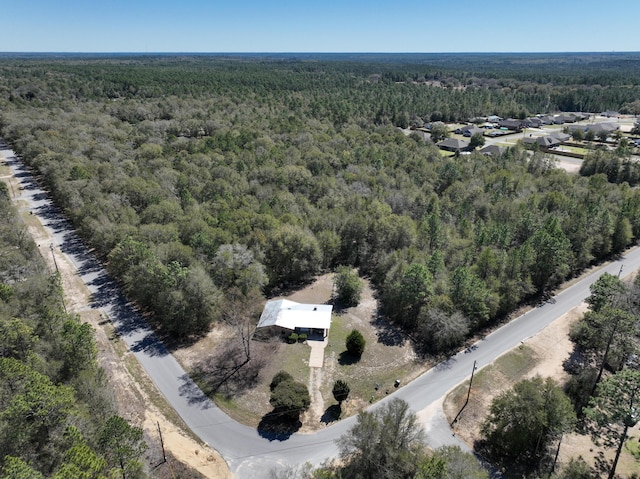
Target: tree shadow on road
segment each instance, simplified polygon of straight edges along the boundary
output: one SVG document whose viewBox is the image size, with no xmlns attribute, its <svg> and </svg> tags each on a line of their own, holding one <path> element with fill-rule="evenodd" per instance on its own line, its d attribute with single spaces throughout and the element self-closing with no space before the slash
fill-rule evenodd
<svg viewBox="0 0 640 479">
<path fill-rule="evenodd" d="M 293 434 L 299 430 L 302 424 L 298 417 L 293 417 L 290 415 L 273 411 L 265 415 L 264 415 L 259 424 L 257 430 L 260 436 L 270 441 L 287 441 Z"/>
<path fill-rule="evenodd" d="M 154 357 L 159 357 L 166 356 L 168 352 L 161 341 L 154 333 L 151 332 L 145 336 L 141 339 L 132 344 L 130 350 L 135 353 L 144 352 L 148 355 Z"/>
<path fill-rule="evenodd" d="M 187 374 L 180 377 L 182 384 L 179 388 L 180 395 L 186 397 L 189 404 L 191 405 L 200 404 L 202 409 L 208 409 L 213 405 L 209 399 Z"/>
<path fill-rule="evenodd" d="M 328 407 L 323 414 L 320 420 L 323 424 L 328 424 L 339 420 L 342 413 L 342 409 L 340 404 L 335 404 Z"/>
</svg>

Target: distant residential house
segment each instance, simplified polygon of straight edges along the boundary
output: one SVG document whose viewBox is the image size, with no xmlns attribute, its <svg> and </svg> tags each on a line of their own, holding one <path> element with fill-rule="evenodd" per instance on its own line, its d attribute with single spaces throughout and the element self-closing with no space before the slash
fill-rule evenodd
<svg viewBox="0 0 640 479">
<path fill-rule="evenodd" d="M 575 131 L 578 130 L 582 130 L 580 131 L 586 132 L 588 128 L 588 125 L 570 125 L 566 128 L 570 135 L 571 134 Z"/>
<path fill-rule="evenodd" d="M 619 112 L 615 111 L 608 110 L 608 111 L 603 112 L 602 111 L 601 116 L 604 116 L 608 118 L 617 118 L 621 116 L 621 115 Z"/>
<path fill-rule="evenodd" d="M 543 125 L 550 125 L 554 124 L 554 120 L 553 117 L 546 115 L 545 116 L 541 116 L 540 119 Z"/>
<path fill-rule="evenodd" d="M 604 132 L 610 134 L 619 129 L 619 126 L 608 122 L 603 122 L 599 123 L 595 123 L 584 125 L 570 125 L 568 128 L 569 134 L 577 130 L 581 130 L 585 133 L 590 132 L 597 136 L 601 135 Z"/>
<path fill-rule="evenodd" d="M 330 328 L 331 322 L 332 305 L 318 304 L 310 304 L 298 303 L 284 299 L 267 301 L 257 325 L 257 330 L 269 331 L 273 334 L 287 335 L 294 332 L 307 334 L 309 336 L 320 336 L 323 338 L 327 337 Z"/>
<path fill-rule="evenodd" d="M 496 115 L 492 115 L 487 117 L 487 122 L 495 123 L 499 123 L 502 119 L 502 118 Z"/>
<path fill-rule="evenodd" d="M 521 131 L 521 130 L 524 126 L 524 122 L 523 120 L 511 119 L 503 119 L 499 121 L 499 126 L 502 128 L 507 128 L 508 130 L 517 131 Z"/>
<path fill-rule="evenodd" d="M 587 125 L 585 131 L 591 131 L 597 135 L 602 132 L 612 133 L 620 128 L 619 126 L 611 123 L 605 122 L 595 123 Z"/>
<path fill-rule="evenodd" d="M 590 115 L 589 113 L 579 112 L 575 112 L 577 113 L 573 113 L 573 114 L 576 118 L 577 121 L 581 121 L 590 119 Z"/>
<path fill-rule="evenodd" d="M 558 115 L 554 115 L 553 118 L 553 123 L 557 125 L 561 125 L 565 123 L 565 119 L 564 115 L 560 114 Z"/>
<path fill-rule="evenodd" d="M 483 135 L 484 133 L 484 129 L 478 127 L 474 127 L 474 128 L 467 129 L 467 130 L 463 132 L 463 136 L 467 137 L 471 137 L 475 134 L 478 134 Z"/>
<path fill-rule="evenodd" d="M 551 132 L 549 136 L 550 136 L 562 142 L 568 141 L 571 137 L 572 136 L 568 134 L 561 131 L 553 131 L 555 132 Z"/>
<path fill-rule="evenodd" d="M 470 144 L 464 140 L 453 138 L 448 138 L 436 144 L 442 150 L 450 151 L 458 153 L 465 151 L 469 151 L 470 147 Z"/>
<path fill-rule="evenodd" d="M 506 149 L 506 148 L 498 145 L 492 144 L 493 145 L 488 145 L 483 148 L 479 150 L 479 153 L 489 156 L 499 156 L 503 154 Z"/>
<path fill-rule="evenodd" d="M 459 128 L 454 131 L 454 132 L 458 134 L 461 134 L 466 137 L 470 137 L 474 135 L 472 134 L 478 133 L 482 135 L 485 131 L 483 129 L 474 125 L 468 125 Z"/>
<path fill-rule="evenodd" d="M 523 138 L 523 144 L 528 145 L 537 144 L 543 149 L 547 149 L 558 145 L 563 142 L 555 138 L 550 135 L 545 136 L 531 137 Z"/>
<path fill-rule="evenodd" d="M 528 128 L 532 128 L 530 127 L 536 128 L 540 128 L 543 124 L 542 119 L 538 117 L 532 117 L 524 120 L 524 125 Z"/>
</svg>

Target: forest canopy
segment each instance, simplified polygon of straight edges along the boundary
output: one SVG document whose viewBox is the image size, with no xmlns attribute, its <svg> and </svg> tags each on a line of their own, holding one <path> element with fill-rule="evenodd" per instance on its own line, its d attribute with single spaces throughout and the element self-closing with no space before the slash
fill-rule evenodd
<svg viewBox="0 0 640 479">
<path fill-rule="evenodd" d="M 544 155 L 513 148 L 494 158 L 476 154 L 443 158 L 432 144 L 397 129 L 433 120 L 458 121 L 489 114 L 517 117 L 561 110 L 638 112 L 640 58 L 631 54 L 529 55 L 322 56 L 149 56 L 9 58 L 0 65 L 0 132 L 27 164 L 34 168 L 86 242 L 93 246 L 132 299 L 152 313 L 165 332 L 181 337 L 202 333 L 218 318 L 228 295 L 271 294 L 339 266 L 356 267 L 378 288 L 382 312 L 432 350 L 450 347 L 459 340 L 459 331 L 472 332 L 496 322 L 523 301 L 547 291 L 588 266 L 620 251 L 640 235 L 640 194 L 625 183 L 612 185 L 605 174 L 575 177 L 555 168 Z M 449 323 L 456 324 L 453 340 L 443 329 Z"/>
<path fill-rule="evenodd" d="M 89 323 L 82 323 L 77 315 L 67 313 L 63 302 L 60 275 L 49 271 L 16 211 L 12 207 L 6 183 L 0 182 L 0 478 L 18 478 L 125 477 L 143 478 L 141 457 L 146 447 L 142 431 L 118 415 L 114 395 L 107 381 L 107 374 L 98 366 L 98 353 L 93 329 Z M 111 443 L 101 441 L 102 436 L 110 437 Z"/>
</svg>

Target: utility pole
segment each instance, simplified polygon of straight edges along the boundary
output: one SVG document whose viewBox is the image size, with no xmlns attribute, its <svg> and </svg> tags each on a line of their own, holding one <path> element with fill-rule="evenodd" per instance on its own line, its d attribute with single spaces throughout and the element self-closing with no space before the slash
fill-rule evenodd
<svg viewBox="0 0 640 479">
<path fill-rule="evenodd" d="M 56 270 L 57 273 L 59 273 L 59 270 L 54 252 L 54 249 L 53 244 L 50 244 L 50 248 L 53 260 Z"/>
<path fill-rule="evenodd" d="M 614 479 L 615 473 L 622 448 L 625 442 L 627 435 L 628 429 L 633 427 L 637 424 L 638 420 L 638 414 L 633 405 L 634 397 L 639 388 L 635 388 L 632 392 L 630 400 L 629 409 L 629 413 L 625 417 L 623 421 L 624 426 L 623 433 L 620 440 L 612 466 L 609 474 L 608 479 Z"/>
<path fill-rule="evenodd" d="M 458 419 L 467 405 L 469 401 L 470 397 L 471 388 L 474 376 L 474 373 L 477 368 L 476 365 L 477 361 L 475 360 L 474 359 L 473 367 L 472 371 L 467 395 L 466 400 L 462 407 L 453 420 L 450 425 L 452 427 L 458 420 Z"/>
<path fill-rule="evenodd" d="M 476 365 L 477 361 L 475 360 L 474 359 L 473 367 L 470 379 L 469 387 L 468 388 L 468 392 L 465 405 L 469 401 L 470 397 L 471 388 L 474 376 L 474 373 L 476 369 Z"/>
<path fill-rule="evenodd" d="M 57 275 L 60 276 L 60 272 L 57 264 L 56 257 L 55 257 L 53 244 L 50 244 L 50 248 L 53 260 L 56 270 Z M 62 305 L 66 315 L 68 313 L 64 299 L 64 292 L 61 290 L 60 292 Z"/>
<path fill-rule="evenodd" d="M 159 423 L 159 421 L 157 421 L 157 426 L 160 440 L 162 452 L 163 459 L 163 463 L 166 463 L 167 461 L 164 445 L 161 430 Z"/>
<path fill-rule="evenodd" d="M 562 444 L 563 434 L 561 434 L 559 440 L 556 451 L 554 459 L 549 477 L 555 472 L 555 469 L 560 450 L 561 442 Z"/>
</svg>

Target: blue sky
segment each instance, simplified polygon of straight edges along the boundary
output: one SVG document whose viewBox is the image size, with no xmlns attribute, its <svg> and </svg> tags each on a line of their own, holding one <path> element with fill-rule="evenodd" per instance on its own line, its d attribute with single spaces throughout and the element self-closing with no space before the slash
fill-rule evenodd
<svg viewBox="0 0 640 479">
<path fill-rule="evenodd" d="M 640 51 L 640 0 L 531 0 L 527 1 L 431 0 L 397 2 L 380 0 L 304 1 L 278 0 L 239 0 L 233 1 L 203 0 L 0 0 L 0 51 L 9 52 L 523 52 Z"/>
</svg>

